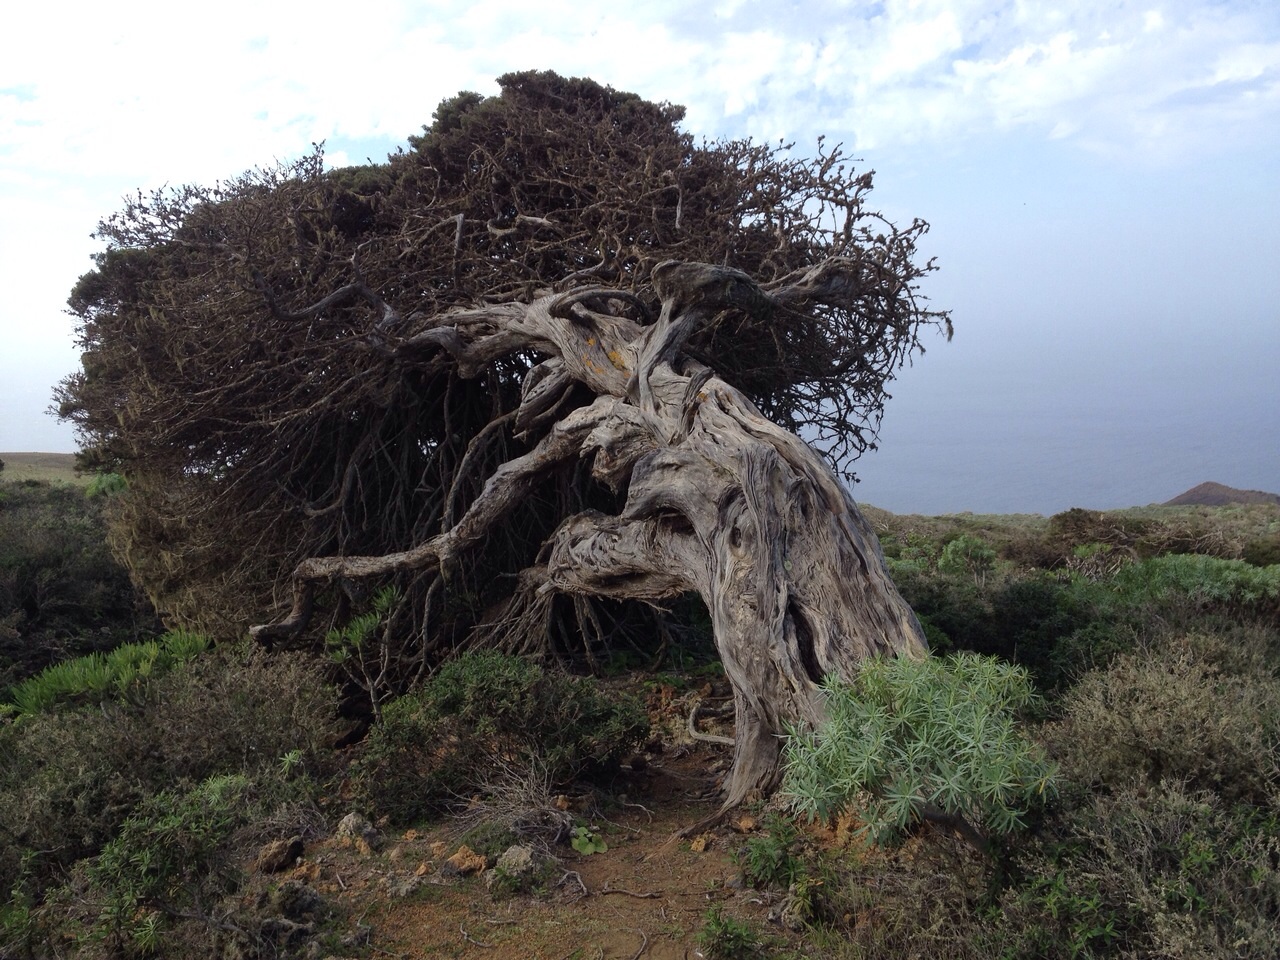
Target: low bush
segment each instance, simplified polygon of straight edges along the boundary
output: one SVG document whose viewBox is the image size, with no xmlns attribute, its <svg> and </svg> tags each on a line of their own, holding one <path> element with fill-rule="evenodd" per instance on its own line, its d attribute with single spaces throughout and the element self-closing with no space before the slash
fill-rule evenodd
<svg viewBox="0 0 1280 960">
<path fill-rule="evenodd" d="M 801 835 L 790 819 L 771 813 L 765 818 L 762 830 L 749 836 L 733 856 L 746 884 L 756 888 L 786 890 L 804 874 L 804 863 L 795 850 Z"/>
<path fill-rule="evenodd" d="M 1194 554 L 1174 554 L 1154 558 L 1121 569 L 1111 581 L 1117 602 L 1132 609 L 1156 607 L 1166 614 L 1179 614 L 1186 617 L 1211 613 L 1232 616 L 1273 616 L 1280 611 L 1280 566 L 1256 567 L 1241 560 L 1230 560 Z"/>
<path fill-rule="evenodd" d="M 1109 669 L 1086 675 L 1062 700 L 1063 718 L 1052 731 L 1065 773 L 1088 787 L 1116 789 L 1138 782 L 1154 786 L 1165 780 L 1185 782 L 1193 789 L 1213 791 L 1228 801 L 1280 805 L 1280 682 L 1273 674 L 1247 669 L 1249 661 L 1238 648 L 1210 635 L 1190 635 L 1138 653 L 1119 656 Z M 1233 672 L 1233 664 L 1247 672 Z"/>
<path fill-rule="evenodd" d="M 527 659 L 492 652 L 470 653 L 449 662 L 419 689 L 384 706 L 381 723 L 370 733 L 364 755 L 352 766 L 352 785 L 367 805 L 402 822 L 412 822 L 478 789 L 500 766 L 527 766 L 536 760 L 556 783 L 620 761 L 648 736 L 648 720 L 638 701 L 628 697 L 606 696 L 596 681 L 549 670 Z"/>
<path fill-rule="evenodd" d="M 108 650 L 156 630 L 156 619 L 149 606 L 131 584 L 126 571 L 112 556 L 107 542 L 102 499 L 89 499 L 79 488 L 33 481 L 20 483 L 0 482 L 0 692 L 60 660 Z"/>
<path fill-rule="evenodd" d="M 986 847 L 982 833 L 1005 835 L 1021 827 L 1028 811 L 1052 795 L 1055 788 L 1055 769 L 1019 727 L 1014 714 L 1035 700 L 1026 672 L 993 659 L 964 654 L 951 659 L 874 659 L 865 663 L 851 684 L 832 679 L 826 681 L 827 720 L 819 729 L 798 734 L 787 743 L 784 794 L 801 815 L 829 821 L 852 808 L 877 844 L 901 839 L 908 828 L 929 818 L 957 829 L 976 846 Z"/>
<path fill-rule="evenodd" d="M 284 754 L 301 750 L 300 765 L 323 774 L 331 764 L 327 742 L 334 730 L 335 698 L 314 665 L 299 657 L 221 650 L 182 664 L 150 684 L 144 704 L 105 701 L 93 709 L 45 711 L 18 723 L 0 724 L 0 890 L 21 883 L 36 898 L 78 860 L 96 855 L 149 796 L 220 775 L 239 773 L 250 776 L 279 769 Z"/>
<path fill-rule="evenodd" d="M 701 954 L 709 960 L 759 960 L 769 954 L 765 939 L 746 923 L 724 914 L 720 907 L 713 907 L 705 914 L 703 927 L 698 936 Z"/>
<path fill-rule="evenodd" d="M 213 916 L 198 913 L 237 888 L 243 876 L 231 854 L 231 836 L 236 829 L 245 825 L 255 812 L 248 779 L 239 774 L 217 775 L 187 790 L 164 791 L 146 799 L 86 869 L 87 881 L 80 896 L 91 909 L 79 933 L 81 939 L 102 940 L 114 949 L 133 954 L 155 953 L 161 944 L 165 926 L 177 919 L 213 920 Z"/>
<path fill-rule="evenodd" d="M 1280 954 L 1280 827 L 1274 815 L 1226 803 L 1216 794 L 1167 780 L 1154 787 L 1143 784 L 1085 798 L 1082 804 L 1061 814 L 1019 861 L 1020 883 L 1004 892 L 983 933 L 994 948 L 990 955 L 1011 958 L 1075 958 L 1105 956 L 1269 960 Z"/>
<path fill-rule="evenodd" d="M 9 705 L 0 705 L 0 710 L 8 708 L 19 717 L 29 717 L 62 704 L 80 705 L 98 703 L 108 699 L 139 702 L 145 699 L 145 686 L 178 664 L 191 659 L 206 650 L 209 644 L 208 637 L 183 631 L 172 631 L 155 640 L 123 644 L 106 654 L 96 653 L 56 663 L 15 686 L 11 692 Z"/>
</svg>

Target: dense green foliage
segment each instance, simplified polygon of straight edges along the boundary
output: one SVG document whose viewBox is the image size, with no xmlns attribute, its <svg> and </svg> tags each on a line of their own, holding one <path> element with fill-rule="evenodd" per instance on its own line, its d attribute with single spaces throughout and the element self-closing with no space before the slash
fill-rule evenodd
<svg viewBox="0 0 1280 960">
<path fill-rule="evenodd" d="M 873 842 L 882 844 L 901 838 L 907 830 L 929 818 L 951 818 L 972 837 L 975 830 L 1003 836 L 1023 826 L 1026 812 L 1055 793 L 1054 768 L 1015 722 L 1016 712 L 1028 705 L 1034 696 L 1024 670 L 987 658 L 965 655 L 949 658 L 881 660 L 866 664 L 853 682 L 826 681 L 827 721 L 820 729 L 798 733 L 787 745 L 787 778 L 783 789 L 795 809 L 809 818 L 829 821 L 854 808 Z"/>
<path fill-rule="evenodd" d="M 334 734 L 334 695 L 312 664 L 297 656 L 269 656 L 223 649 L 177 665 L 139 690 L 143 694 L 124 701 L 109 698 L 94 706 L 40 712 L 18 722 L 0 723 L 0 888 L 38 903 L 52 894 L 78 863 L 89 867 L 134 816 L 163 791 L 186 791 L 211 776 L 283 777 L 282 757 L 297 750 L 302 768 L 320 775 L 333 768 L 329 741 Z"/>
<path fill-rule="evenodd" d="M 31 716 L 63 703 L 97 703 L 107 699 L 138 702 L 146 699 L 145 687 L 148 682 L 163 675 L 174 666 L 190 659 L 205 651 L 209 645 L 207 637 L 182 631 L 171 631 L 157 639 L 139 643 L 125 643 L 105 654 L 95 653 L 73 659 L 60 661 L 15 686 L 10 694 L 10 704 L 0 704 L 0 711 L 8 710 L 19 716 Z"/>
<path fill-rule="evenodd" d="M 896 580 L 924 618 L 936 648 L 980 651 L 1025 666 L 1050 699 L 1022 727 L 1058 766 L 1057 792 L 1026 829 L 1002 838 L 989 865 L 964 854 L 946 831 L 917 833 L 900 849 L 834 853 L 791 848 L 792 890 L 809 890 L 819 956 L 897 958 L 940 956 L 963 958 L 1272 958 L 1280 951 L 1280 658 L 1276 600 L 1280 567 L 1246 563 L 1245 554 L 1280 528 L 1280 511 L 1268 506 L 1134 510 L 1116 516 L 1077 510 L 1052 518 L 878 518 Z M 827 772 L 827 781 L 851 780 L 858 756 L 893 757 L 895 752 L 848 749 Z M 852 809 L 859 825 L 883 822 L 883 801 L 870 794 Z M 896 691 L 893 706 L 921 700 L 921 690 Z M 953 725 L 948 717 L 925 725 L 923 752 L 933 732 Z M 995 556 L 975 567 L 975 540 Z M 796 776 L 813 773 L 812 757 L 801 756 Z"/>
<path fill-rule="evenodd" d="M 539 764 L 552 782 L 561 782 L 623 760 L 648 734 L 648 720 L 637 699 L 607 695 L 595 680 L 571 676 L 524 659 L 491 652 L 469 653 L 447 663 L 419 689 L 386 705 L 380 725 L 371 732 L 362 758 L 353 765 L 352 781 L 364 803 L 399 822 L 413 822 L 481 788 L 503 768 Z"/>
</svg>

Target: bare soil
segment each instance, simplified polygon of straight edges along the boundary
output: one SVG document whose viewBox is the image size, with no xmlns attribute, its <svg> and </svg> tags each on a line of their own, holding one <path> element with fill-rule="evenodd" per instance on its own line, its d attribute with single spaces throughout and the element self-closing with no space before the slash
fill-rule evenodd
<svg viewBox="0 0 1280 960">
<path fill-rule="evenodd" d="M 733 819 L 725 826 L 690 839 L 677 838 L 677 832 L 715 812 L 717 779 L 726 767 L 727 748 L 699 744 L 646 764 L 626 792 L 605 803 L 588 822 L 609 844 L 606 852 L 583 855 L 566 845 L 557 846 L 547 880 L 527 894 L 494 895 L 486 886 L 485 871 L 461 878 L 442 868 L 459 846 L 459 826 L 451 821 L 401 832 L 388 832 L 379 850 L 361 850 L 333 839 L 310 845 L 296 868 L 284 877 L 307 882 L 336 909 L 349 933 L 368 929 L 368 945 L 376 955 L 404 958 L 467 957 L 603 960 L 622 958 L 678 959 L 703 957 L 698 941 L 708 910 L 719 905 L 724 915 L 761 926 L 781 895 L 744 888 L 732 854 L 757 823 L 749 814 Z M 774 926 L 779 948 L 789 934 Z M 594 804 L 592 797 L 574 798 L 575 806 Z"/>
</svg>

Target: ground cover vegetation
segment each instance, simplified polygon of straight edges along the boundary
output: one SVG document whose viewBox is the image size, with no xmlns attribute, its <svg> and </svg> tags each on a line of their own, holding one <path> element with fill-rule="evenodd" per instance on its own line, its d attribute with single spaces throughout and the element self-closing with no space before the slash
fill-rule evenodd
<svg viewBox="0 0 1280 960">
<path fill-rule="evenodd" d="M 714 956 L 1274 957 L 1280 906 L 1280 567 L 1250 564 L 1235 555 L 1280 529 L 1280 510 L 1217 508 L 1096 514 L 1107 530 L 1137 523 L 1155 545 L 1102 566 L 1080 563 L 1104 552 L 1072 513 L 1052 518 L 898 517 L 871 510 L 900 585 L 918 608 L 939 655 L 878 665 L 858 684 L 831 687 L 833 723 L 794 740 L 783 790 L 744 837 L 721 828 L 744 892 L 724 887 L 702 921 L 670 934 Z M 319 847 L 353 807 L 393 828 L 444 829 L 489 862 L 520 842 L 570 862 L 523 879 L 460 888 L 510 904 L 564 896 L 556 882 L 576 858 L 607 860 L 627 843 L 602 819 L 559 802 L 587 784 L 596 810 L 616 790 L 660 813 L 628 768 L 636 753 L 658 766 L 678 754 L 683 713 L 670 724 L 653 705 L 673 694 L 700 699 L 714 684 L 714 646 L 700 648 L 708 669 L 668 660 L 658 673 L 631 673 L 631 658 L 597 664 L 607 683 L 488 650 L 454 660 L 428 683 L 383 704 L 381 720 L 361 746 L 341 747 L 351 722 L 339 718 L 341 664 L 319 652 L 270 652 L 242 643 L 211 644 L 161 632 L 69 658 L 8 685 L 0 731 L 0 869 L 4 954 L 18 956 L 300 956 L 315 942 L 334 955 L 361 955 L 358 922 L 341 895 L 298 881 L 267 881 L 251 864 L 263 843 L 297 837 Z M 1212 553 L 1161 552 L 1194 534 Z"/>
</svg>

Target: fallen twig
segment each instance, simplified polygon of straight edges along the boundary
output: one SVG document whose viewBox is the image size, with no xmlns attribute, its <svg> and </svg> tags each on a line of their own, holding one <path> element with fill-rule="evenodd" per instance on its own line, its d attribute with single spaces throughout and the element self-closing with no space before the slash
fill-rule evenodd
<svg viewBox="0 0 1280 960">
<path fill-rule="evenodd" d="M 556 884 L 557 887 L 563 886 L 565 882 L 571 878 L 576 881 L 582 892 L 576 899 L 580 899 L 583 897 L 589 896 L 589 892 L 580 874 L 576 871 L 566 871 L 560 880 Z"/>
<path fill-rule="evenodd" d="M 470 943 L 481 948 L 492 949 L 495 945 L 484 943 L 476 940 L 470 936 L 466 930 L 464 925 L 460 924 L 459 928 L 464 942 Z"/>
<path fill-rule="evenodd" d="M 613 888 L 607 885 L 598 891 L 598 895 L 604 895 L 617 893 L 622 894 L 639 899 L 660 899 L 660 894 L 656 893 L 638 893 L 621 888 Z"/>
<path fill-rule="evenodd" d="M 630 960 L 637 960 L 646 951 L 648 944 L 647 934 L 643 930 L 637 929 L 637 932 L 640 932 L 642 937 L 642 944 L 635 954 L 633 954 Z"/>
</svg>

